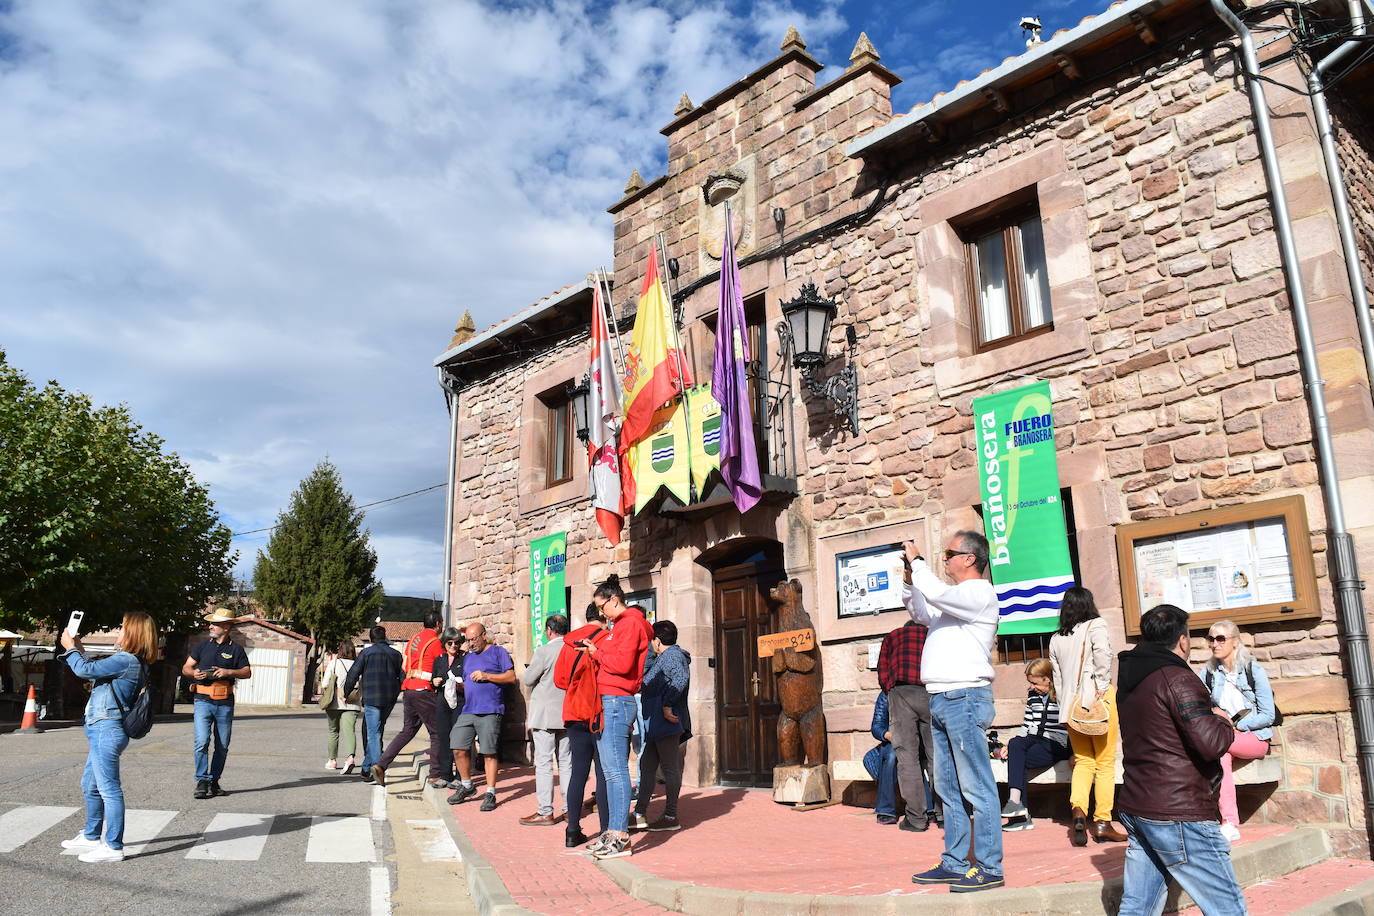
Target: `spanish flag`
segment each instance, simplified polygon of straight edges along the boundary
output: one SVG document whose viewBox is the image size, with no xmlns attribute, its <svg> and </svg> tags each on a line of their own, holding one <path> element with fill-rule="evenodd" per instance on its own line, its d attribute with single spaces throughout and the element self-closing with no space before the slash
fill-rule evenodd
<svg viewBox="0 0 1374 916">
<path fill-rule="evenodd" d="M 622 455 L 649 434 L 655 411 L 692 384 L 690 371 L 677 346 L 671 307 L 663 282 L 659 276 L 657 252 L 652 247 L 625 360 L 624 396 L 625 412 L 620 435 L 620 448 Z"/>
</svg>

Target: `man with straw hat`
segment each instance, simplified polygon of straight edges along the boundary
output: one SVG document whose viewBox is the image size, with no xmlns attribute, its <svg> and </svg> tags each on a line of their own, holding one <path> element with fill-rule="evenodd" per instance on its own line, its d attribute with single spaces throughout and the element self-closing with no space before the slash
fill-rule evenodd
<svg viewBox="0 0 1374 916">
<path fill-rule="evenodd" d="M 194 756 L 196 772 L 195 799 L 205 799 L 224 794 L 219 781 L 224 768 L 231 736 L 234 708 L 234 685 L 237 680 L 252 677 L 246 649 L 230 640 L 233 625 L 253 619 L 252 615 L 241 617 L 230 616 L 219 609 L 212 609 L 202 618 L 209 626 L 209 638 L 193 647 L 182 669 L 182 676 L 189 679 L 194 701 Z M 212 733 L 214 737 L 214 751 L 209 752 Z"/>
</svg>

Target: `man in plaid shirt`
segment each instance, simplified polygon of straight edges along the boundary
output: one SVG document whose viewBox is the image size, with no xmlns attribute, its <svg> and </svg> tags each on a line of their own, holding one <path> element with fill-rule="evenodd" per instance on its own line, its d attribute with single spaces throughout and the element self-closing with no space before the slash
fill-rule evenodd
<svg viewBox="0 0 1374 916">
<path fill-rule="evenodd" d="M 932 809 L 937 822 L 943 821 L 942 805 L 933 790 L 933 748 L 931 728 L 930 699 L 921 677 L 921 660 L 928 630 L 926 626 L 909 619 L 906 624 L 891 631 L 882 642 L 877 669 L 880 686 L 888 695 L 892 743 L 896 754 L 898 786 L 906 805 L 906 814 L 900 824 L 900 829 L 919 832 L 927 830 Z"/>
<path fill-rule="evenodd" d="M 369 632 L 371 644 L 360 653 L 350 669 L 344 687 L 346 697 L 361 680 L 364 721 L 363 739 L 364 747 L 361 775 L 363 782 L 374 782 L 372 767 L 378 762 L 383 750 L 382 741 L 383 727 L 397 699 L 404 678 L 402 654 L 388 644 L 385 627 L 375 626 Z"/>
</svg>

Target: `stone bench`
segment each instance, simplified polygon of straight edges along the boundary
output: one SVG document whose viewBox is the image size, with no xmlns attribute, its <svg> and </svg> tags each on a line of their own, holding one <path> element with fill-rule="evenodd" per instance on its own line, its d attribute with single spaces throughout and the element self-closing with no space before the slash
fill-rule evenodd
<svg viewBox="0 0 1374 916">
<path fill-rule="evenodd" d="M 1236 785 L 1256 785 L 1280 782 L 1283 774 L 1282 762 L 1278 754 L 1271 753 L 1265 757 L 1255 760 L 1240 760 L 1235 762 L 1233 773 Z M 872 782 L 871 778 L 861 760 L 832 761 L 832 778 L 837 782 Z M 1062 761 L 1034 775 L 1028 781 L 1035 785 L 1070 784 L 1072 768 L 1071 761 Z M 1007 778 L 1007 765 L 1005 761 L 992 759 L 991 764 L 996 781 L 1005 785 Z M 1122 762 L 1118 756 L 1116 782 L 1122 783 Z"/>
</svg>

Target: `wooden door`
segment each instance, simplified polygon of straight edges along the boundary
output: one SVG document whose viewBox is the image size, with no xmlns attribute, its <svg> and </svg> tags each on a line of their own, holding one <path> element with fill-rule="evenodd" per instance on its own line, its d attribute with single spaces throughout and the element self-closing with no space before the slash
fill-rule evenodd
<svg viewBox="0 0 1374 916">
<path fill-rule="evenodd" d="M 715 636 L 719 779 L 723 786 L 772 786 L 772 771 L 778 760 L 777 723 L 779 709 L 770 658 L 757 658 L 757 636 L 776 632 L 776 609 L 767 592 L 784 578 L 780 563 L 759 556 L 753 561 L 717 570 L 714 575 Z"/>
</svg>

